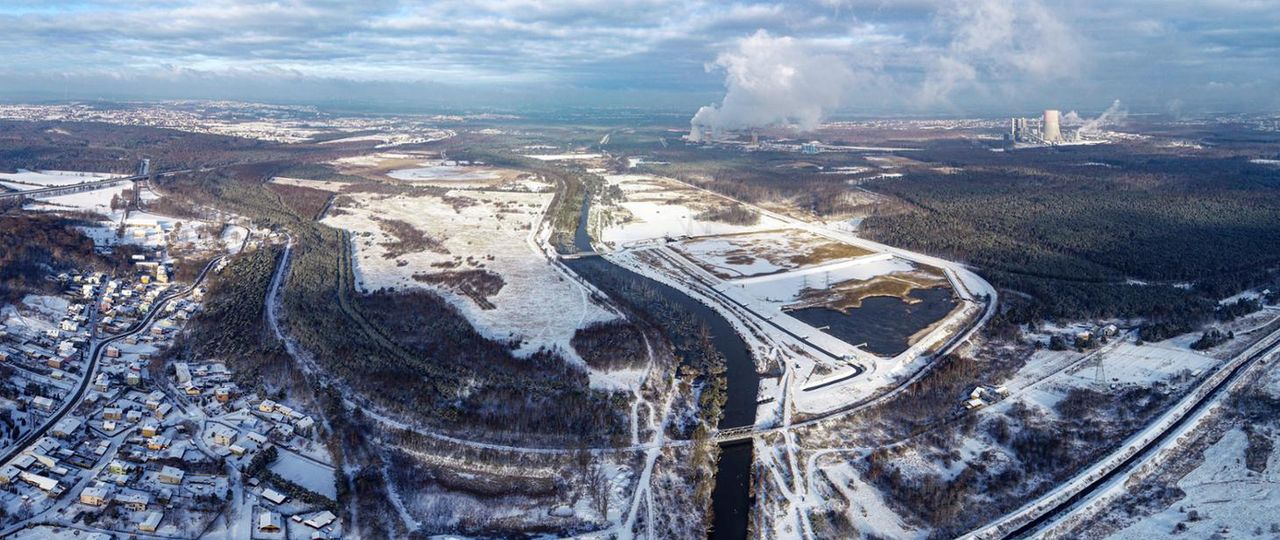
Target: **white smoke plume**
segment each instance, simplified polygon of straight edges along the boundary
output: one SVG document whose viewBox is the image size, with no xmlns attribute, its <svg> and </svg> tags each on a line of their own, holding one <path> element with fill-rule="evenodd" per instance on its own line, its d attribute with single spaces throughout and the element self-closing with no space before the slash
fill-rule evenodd
<svg viewBox="0 0 1280 540">
<path fill-rule="evenodd" d="M 1096 118 L 1085 121 L 1079 130 L 1080 134 L 1096 134 L 1101 132 L 1104 127 L 1117 125 L 1124 122 L 1127 117 L 1128 113 L 1127 109 L 1122 106 L 1121 102 L 1117 98 L 1112 105 Z"/>
<path fill-rule="evenodd" d="M 826 113 L 840 106 L 855 81 L 852 70 L 845 61 L 830 55 L 815 54 L 802 43 L 788 37 L 776 37 L 760 29 L 755 34 L 737 41 L 732 49 L 720 54 L 708 69 L 720 69 L 725 71 L 726 93 L 721 103 L 701 107 L 691 121 L 692 125 L 716 132 L 766 126 L 789 125 L 802 130 L 811 130 L 817 127 Z"/>
</svg>

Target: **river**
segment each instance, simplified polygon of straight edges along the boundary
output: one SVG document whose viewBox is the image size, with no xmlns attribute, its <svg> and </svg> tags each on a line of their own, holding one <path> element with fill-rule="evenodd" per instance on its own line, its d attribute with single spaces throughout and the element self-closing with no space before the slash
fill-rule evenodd
<svg viewBox="0 0 1280 540">
<path fill-rule="evenodd" d="M 749 348 L 726 319 L 713 309 L 697 301 L 674 288 L 640 275 L 614 264 L 603 257 L 585 257 L 563 261 L 580 276 L 589 280 L 601 273 L 645 281 L 667 300 L 677 304 L 700 318 L 711 330 L 713 344 L 726 361 L 727 396 L 718 428 L 723 429 L 752 425 L 755 420 L 759 380 Z M 716 540 L 740 539 L 747 536 L 748 520 L 752 499 L 750 486 L 752 455 L 752 444 L 750 440 L 722 445 L 712 495 L 713 522 L 709 538 Z M 579 251 L 592 253 L 593 249 L 587 227 L 590 200 L 588 196 L 582 206 L 578 228 L 575 233 L 574 244 Z"/>
</svg>

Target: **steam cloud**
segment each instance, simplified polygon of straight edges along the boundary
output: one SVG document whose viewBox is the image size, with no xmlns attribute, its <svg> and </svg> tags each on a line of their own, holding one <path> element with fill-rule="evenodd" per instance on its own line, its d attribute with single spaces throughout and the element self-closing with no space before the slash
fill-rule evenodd
<svg viewBox="0 0 1280 540">
<path fill-rule="evenodd" d="M 830 111 L 841 106 L 855 94 L 859 86 L 879 86 L 918 105 L 946 104 L 953 93 L 963 90 L 985 91 L 1002 81 L 1026 77 L 1045 80 L 1078 74 L 1078 45 L 1072 31 L 1037 0 L 960 0 L 939 8 L 933 23 L 946 42 L 926 64 L 924 76 L 897 81 L 865 66 L 881 66 L 890 62 L 886 51 L 859 48 L 854 55 L 815 54 L 814 47 L 790 37 L 776 37 L 763 30 L 737 41 L 708 66 L 708 70 L 724 70 L 726 93 L 721 103 L 702 106 L 691 120 L 694 138 L 704 129 L 713 132 L 782 125 L 806 131 L 815 128 Z"/>
<path fill-rule="evenodd" d="M 737 41 L 734 48 L 719 55 L 711 68 L 724 69 L 727 91 L 721 103 L 701 107 L 691 121 L 692 125 L 710 129 L 714 132 L 777 125 L 793 125 L 801 130 L 811 130 L 819 124 L 826 112 L 840 106 L 847 91 L 855 81 L 852 71 L 844 61 L 831 55 L 814 55 L 804 45 L 789 37 L 776 37 L 760 29 L 755 34 Z"/>
<path fill-rule="evenodd" d="M 1100 133 L 1103 127 L 1120 124 L 1127 118 L 1128 112 L 1117 98 L 1112 105 L 1096 118 L 1086 121 L 1079 130 L 1081 134 L 1094 133 Z"/>
</svg>

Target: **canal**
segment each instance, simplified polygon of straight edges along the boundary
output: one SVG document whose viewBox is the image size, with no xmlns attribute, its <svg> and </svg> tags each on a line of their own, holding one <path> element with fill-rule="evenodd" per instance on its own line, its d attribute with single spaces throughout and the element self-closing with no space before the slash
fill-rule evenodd
<svg viewBox="0 0 1280 540">
<path fill-rule="evenodd" d="M 667 300 L 692 313 L 710 328 L 713 344 L 725 360 L 726 368 L 727 396 L 718 428 L 725 429 L 755 424 L 759 380 L 749 348 L 726 319 L 713 309 L 676 289 L 623 268 L 601 257 L 584 257 L 563 262 L 580 276 L 590 281 L 596 276 L 607 275 L 645 282 Z M 716 540 L 741 539 L 747 536 L 749 511 L 752 503 L 751 484 L 752 442 L 748 440 L 722 445 L 712 495 L 713 522 L 709 538 Z M 579 223 L 574 239 L 574 245 L 581 252 L 593 252 L 587 226 L 590 202 L 588 196 L 582 205 Z"/>
</svg>

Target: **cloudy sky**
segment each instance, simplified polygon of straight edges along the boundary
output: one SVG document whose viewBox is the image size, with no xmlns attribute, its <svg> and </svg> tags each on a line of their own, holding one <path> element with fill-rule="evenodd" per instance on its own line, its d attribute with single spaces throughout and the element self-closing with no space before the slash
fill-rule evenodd
<svg viewBox="0 0 1280 540">
<path fill-rule="evenodd" d="M 1134 110 L 1275 110 L 1280 101 L 1280 0 L 896 0 L 827 0 L 741 3 L 656 0 L 574 0 L 561 2 L 479 0 L 426 2 L 367 0 L 254 2 L 246 0 L 0 0 L 0 98 L 227 98 L 293 102 L 331 102 L 435 106 L 626 106 L 692 110 L 713 103 L 721 116 L 748 114 L 758 106 L 783 107 L 793 122 L 836 110 L 855 113 L 968 114 L 1046 107 L 1100 111 L 1117 98 Z"/>
</svg>

